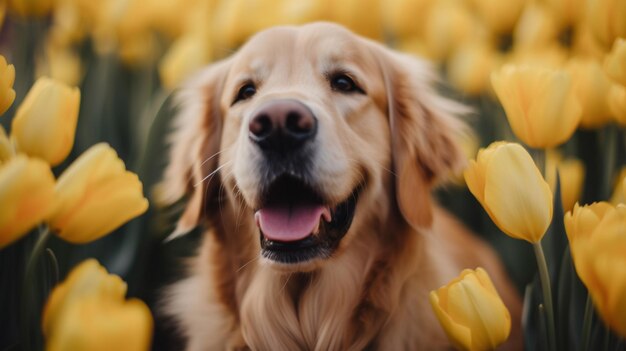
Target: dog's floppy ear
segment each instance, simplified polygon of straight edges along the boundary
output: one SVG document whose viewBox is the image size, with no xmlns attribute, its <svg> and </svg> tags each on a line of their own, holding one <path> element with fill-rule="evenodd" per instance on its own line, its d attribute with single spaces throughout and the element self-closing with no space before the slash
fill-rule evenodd
<svg viewBox="0 0 626 351">
<path fill-rule="evenodd" d="M 171 145 L 168 165 L 165 171 L 163 180 L 156 189 L 157 200 L 164 205 L 172 204 L 184 197 L 188 198 L 182 215 L 178 221 L 175 230 L 170 236 L 168 240 L 187 233 L 199 224 L 202 216 L 211 206 L 211 201 L 220 187 L 220 180 L 217 172 L 222 129 L 222 113 L 219 102 L 222 94 L 223 86 L 230 64 L 226 59 L 212 65 L 200 72 L 192 79 L 184 85 L 176 95 L 176 103 L 180 110 L 174 120 L 173 132 L 170 136 L 169 141 Z"/>
<path fill-rule="evenodd" d="M 430 227 L 432 220 L 431 188 L 453 173 L 461 170 L 466 161 L 458 143 L 459 138 L 465 130 L 465 125 L 460 121 L 459 116 L 469 111 L 465 106 L 441 96 L 435 89 L 437 78 L 434 68 L 427 63 L 414 57 L 394 52 L 376 44 L 378 59 L 385 81 L 385 87 L 387 95 L 388 113 L 391 133 L 394 171 L 396 177 L 395 186 L 396 198 L 400 212 L 409 224 L 416 229 Z"/>
</svg>

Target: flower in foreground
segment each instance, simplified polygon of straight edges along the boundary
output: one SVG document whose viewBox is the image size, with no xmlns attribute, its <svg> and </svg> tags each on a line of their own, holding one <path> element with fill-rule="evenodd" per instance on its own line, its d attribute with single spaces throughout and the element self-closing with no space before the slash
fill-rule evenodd
<svg viewBox="0 0 626 351">
<path fill-rule="evenodd" d="M 115 151 L 107 143 L 100 143 L 93 146 L 76 159 L 63 173 L 58 180 L 56 188 L 58 196 L 58 206 L 49 219 L 49 225 L 56 232 L 58 236 L 72 243 L 85 243 L 99 238 L 146 211 L 148 207 L 148 201 L 143 197 L 142 184 L 136 174 L 126 170 L 123 161 L 119 159 Z"/>
<path fill-rule="evenodd" d="M 496 142 L 479 151 L 476 160 L 472 160 L 464 173 L 465 180 L 471 192 L 481 204 L 492 220 L 501 230 L 513 238 L 526 240 L 532 243 L 540 241 L 547 229 L 551 221 L 553 212 L 552 203 L 553 196 L 549 186 L 543 178 L 527 151 L 520 144 L 503 142 Z"/>
<path fill-rule="evenodd" d="M 73 147 L 80 102 L 80 93 L 77 88 L 73 88 L 57 81 L 44 77 L 37 80 L 17 110 L 13 120 L 11 134 L 19 151 L 43 159 L 53 166 L 58 165 L 67 157 Z"/>
<path fill-rule="evenodd" d="M 71 350 L 76 351 L 96 350 L 139 351 L 149 349 L 153 322 L 149 309 L 142 301 L 135 299 L 125 300 L 126 284 L 118 276 L 109 274 L 95 259 L 89 259 L 76 266 L 64 281 L 53 290 L 44 308 L 42 320 L 43 332 L 46 339 L 46 350 L 53 351 Z"/>
<path fill-rule="evenodd" d="M 607 203 L 595 203 L 588 206 L 575 206 L 574 210 L 566 214 L 564 220 L 566 230 L 570 244 L 572 256 L 577 273 L 587 288 L 594 304 L 599 314 L 606 324 L 621 335 L 626 337 L 626 254 L 626 206 L 621 204 L 614 207 Z"/>
<path fill-rule="evenodd" d="M 492 74 L 491 79 L 495 91 L 506 113 L 507 118 L 515 135 L 530 147 L 537 148 L 550 148 L 560 145 L 569 139 L 577 127 L 581 117 L 581 107 L 574 94 L 572 79 L 567 71 L 524 65 L 520 66 L 506 65 L 502 69 Z"/>
<path fill-rule="evenodd" d="M 0 55 L 0 114 L 6 112 L 13 102 L 15 98 L 15 91 L 13 90 L 13 86 L 15 78 L 15 69 L 12 64 L 8 64 L 4 56 Z"/>
<path fill-rule="evenodd" d="M 18 155 L 0 166 L 0 222 L 0 249 L 17 240 L 45 218 L 53 209 L 55 197 L 55 179 L 47 163 L 37 159 L 31 159 L 23 155 Z"/>
<path fill-rule="evenodd" d="M 492 350 L 509 338 L 511 326 L 511 319 L 510 314 L 500 297 L 486 271 L 480 267 L 475 270 L 465 269 L 461 274 L 446 285 L 430 293 L 430 301 L 434 311 L 445 332 L 456 347 L 462 350 Z"/>
</svg>

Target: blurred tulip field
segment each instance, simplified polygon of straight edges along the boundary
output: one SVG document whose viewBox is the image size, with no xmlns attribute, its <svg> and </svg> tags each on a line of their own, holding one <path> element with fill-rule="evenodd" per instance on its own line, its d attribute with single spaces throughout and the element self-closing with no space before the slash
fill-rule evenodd
<svg viewBox="0 0 626 351">
<path fill-rule="evenodd" d="M 200 229 L 174 241 L 165 241 L 184 202 L 168 208 L 157 208 L 152 196 L 167 161 L 167 135 L 176 109 L 170 96 L 185 79 L 202 67 L 231 54 L 254 33 L 272 26 L 330 20 L 395 49 L 432 60 L 441 75 L 440 92 L 473 107 L 467 122 L 475 132 L 460 141 L 469 161 L 466 171 L 436 193 L 438 200 L 497 250 L 524 300 L 524 337 L 526 350 L 626 350 L 626 61 L 626 0 L 99 0 L 0 0 L 0 291 L 0 350 L 178 350 L 180 343 L 172 325 L 160 315 L 157 304 L 162 288 L 183 276 L 185 259 L 199 246 Z M 492 326 L 482 326 L 495 332 L 480 347 L 455 338 L 453 313 L 438 305 L 439 299 L 461 281 L 468 281 L 486 297 L 485 307 L 505 320 L 504 307 L 484 270 L 458 272 L 461 277 L 431 294 L 432 306 L 457 349 L 487 350 L 506 340 L 509 331 Z M 476 324 L 467 326 L 472 334 Z"/>
</svg>

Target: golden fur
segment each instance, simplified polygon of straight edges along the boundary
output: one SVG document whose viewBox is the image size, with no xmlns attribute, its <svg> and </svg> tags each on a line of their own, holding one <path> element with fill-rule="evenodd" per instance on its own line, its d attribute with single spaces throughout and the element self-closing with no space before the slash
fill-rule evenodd
<svg viewBox="0 0 626 351">
<path fill-rule="evenodd" d="M 439 96 L 432 86 L 435 76 L 428 64 L 357 36 L 337 25 L 319 23 L 296 27 L 277 27 L 256 35 L 233 56 L 208 67 L 183 88 L 179 96 L 181 110 L 173 134 L 170 161 L 161 189 L 164 202 L 170 203 L 187 194 L 190 200 L 174 234 L 179 235 L 200 224 L 206 228 L 203 242 L 190 267 L 188 277 L 172 286 L 165 299 L 165 311 L 173 317 L 187 341 L 186 350 L 254 349 L 261 350 L 427 350 L 451 348 L 429 305 L 428 293 L 458 275 L 462 269 L 482 266 L 488 271 L 512 315 L 513 327 L 508 349 L 521 349 L 519 300 L 494 252 L 432 201 L 430 193 L 434 186 L 465 164 L 456 140 L 463 127 L 456 117 L 465 112 L 463 106 Z M 247 128 L 249 116 L 260 104 L 276 98 L 293 98 L 309 106 L 319 120 L 317 155 L 314 160 L 316 176 L 331 204 L 344 200 L 358 183 L 364 185 L 352 225 L 330 259 L 290 265 L 279 264 L 260 257 L 259 231 L 255 225 L 253 209 L 258 206 L 258 156 L 248 141 Z M 355 96 L 331 91 L 323 72 L 337 69 L 350 71 L 367 94 Z M 232 104 L 233 97 L 244 80 L 251 79 L 259 84 L 257 95 L 241 104 Z"/>
</svg>

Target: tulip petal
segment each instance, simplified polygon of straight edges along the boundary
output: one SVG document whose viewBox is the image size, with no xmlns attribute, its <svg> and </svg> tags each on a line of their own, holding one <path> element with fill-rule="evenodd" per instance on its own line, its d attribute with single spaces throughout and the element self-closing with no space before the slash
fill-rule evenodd
<svg viewBox="0 0 626 351">
<path fill-rule="evenodd" d="M 508 144 L 497 149 L 486 166 L 485 200 L 494 221 L 504 232 L 513 237 L 531 242 L 538 242 L 546 231 L 551 221 L 552 215 L 552 195 L 548 185 L 543 179 L 527 152 L 519 144 Z"/>
</svg>

